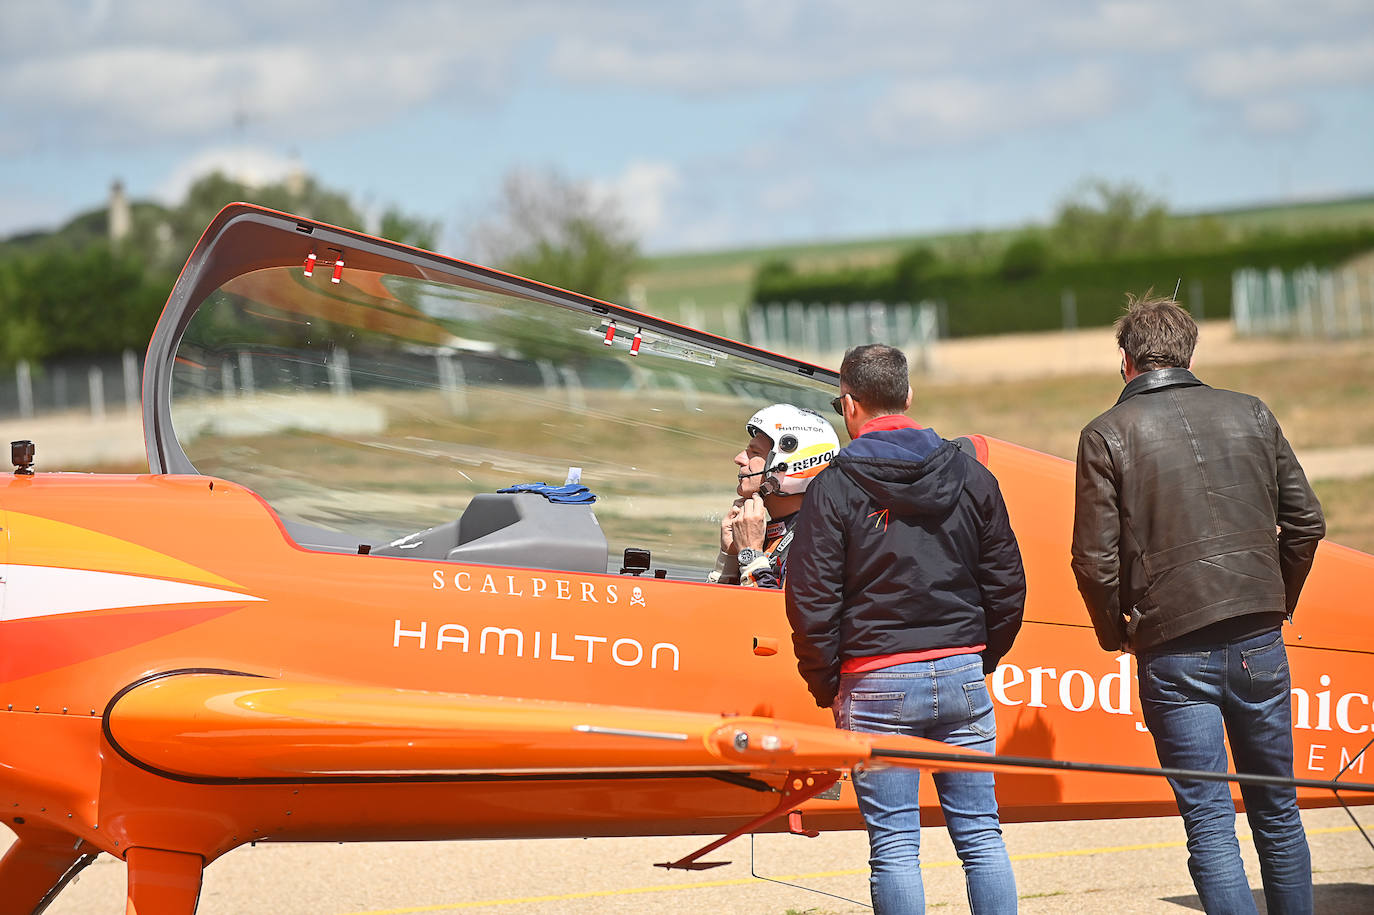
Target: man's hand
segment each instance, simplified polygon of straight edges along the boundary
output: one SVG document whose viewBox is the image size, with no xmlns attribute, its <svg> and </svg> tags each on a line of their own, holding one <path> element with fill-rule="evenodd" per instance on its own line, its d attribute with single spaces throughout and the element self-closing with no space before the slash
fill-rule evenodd
<svg viewBox="0 0 1374 915">
<path fill-rule="evenodd" d="M 762 550 L 764 546 L 767 522 L 767 517 L 762 498 L 757 494 L 744 501 L 728 516 L 732 533 L 732 553 L 738 553 L 739 549 L 747 548 Z"/>
<path fill-rule="evenodd" d="M 721 527 L 720 552 L 730 555 L 736 555 L 741 547 L 735 539 L 733 526 L 740 513 L 742 503 L 746 500 L 740 499 L 734 502 L 729 510 L 722 520 Z"/>
</svg>

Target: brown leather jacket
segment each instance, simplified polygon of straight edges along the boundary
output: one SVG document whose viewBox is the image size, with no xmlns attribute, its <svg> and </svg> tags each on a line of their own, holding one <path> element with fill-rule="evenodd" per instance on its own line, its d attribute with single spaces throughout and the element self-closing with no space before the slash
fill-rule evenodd
<svg viewBox="0 0 1374 915">
<path fill-rule="evenodd" d="M 1210 388 L 1185 369 L 1171 368 L 1142 373 L 1127 384 L 1115 406 L 1088 424 L 1081 433 L 1077 461 L 1072 567 L 1102 648 L 1116 652 L 1126 645 L 1142 651 L 1221 620 L 1258 612 L 1284 612 L 1291 617 L 1325 528 L 1321 507 L 1275 418 L 1263 402 L 1249 395 Z"/>
</svg>

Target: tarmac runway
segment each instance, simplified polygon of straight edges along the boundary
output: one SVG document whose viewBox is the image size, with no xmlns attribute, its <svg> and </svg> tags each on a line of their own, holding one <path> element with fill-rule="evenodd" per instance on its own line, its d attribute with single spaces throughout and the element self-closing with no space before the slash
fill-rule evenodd
<svg viewBox="0 0 1374 915">
<path fill-rule="evenodd" d="M 862 832 L 842 832 L 811 839 L 788 835 L 759 835 L 754 844 L 754 873 L 784 882 L 775 884 L 750 875 L 750 839 L 742 838 L 709 857 L 733 861 L 727 866 L 701 872 L 665 871 L 651 865 L 691 852 L 706 841 L 697 837 L 362 844 L 262 844 L 233 851 L 207 868 L 198 915 L 409 915 L 469 912 L 515 912 L 537 915 L 613 915 L 648 912 L 727 913 L 734 915 L 837 915 L 867 912 L 867 844 Z M 1030 915 L 1103 913 L 1145 915 L 1202 911 L 1187 872 L 1182 821 L 1171 818 L 1007 825 L 1004 829 L 1017 880 L 1021 912 Z M 1374 850 L 1341 808 L 1304 812 L 1312 854 L 1317 912 L 1326 915 L 1374 913 Z M 123 915 L 125 868 L 121 861 L 102 855 L 48 910 L 46 915 Z M 923 871 L 930 912 L 967 912 L 961 872 L 944 828 L 923 831 Z M 1237 824 L 1251 885 L 1264 912 L 1256 859 L 1243 816 Z M 1374 831 L 1374 807 L 1352 808 L 1367 831 Z"/>
</svg>

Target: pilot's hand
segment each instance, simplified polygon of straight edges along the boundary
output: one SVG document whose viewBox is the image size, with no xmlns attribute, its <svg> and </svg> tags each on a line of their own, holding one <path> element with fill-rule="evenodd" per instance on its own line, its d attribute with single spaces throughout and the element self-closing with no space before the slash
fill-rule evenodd
<svg viewBox="0 0 1374 915">
<path fill-rule="evenodd" d="M 735 539 L 733 526 L 740 513 L 741 507 L 744 500 L 736 500 L 722 520 L 721 527 L 720 552 L 736 556 L 740 547 Z"/>
<path fill-rule="evenodd" d="M 767 515 L 761 496 L 755 495 L 748 500 L 744 500 L 732 522 L 734 551 L 745 548 L 762 550 L 764 546 L 767 521 Z"/>
</svg>

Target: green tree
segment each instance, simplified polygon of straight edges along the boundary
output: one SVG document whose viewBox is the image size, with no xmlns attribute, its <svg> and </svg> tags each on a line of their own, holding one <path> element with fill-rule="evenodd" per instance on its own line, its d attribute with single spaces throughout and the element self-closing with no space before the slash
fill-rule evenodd
<svg viewBox="0 0 1374 915">
<path fill-rule="evenodd" d="M 132 229 L 117 246 L 108 240 L 108 211 L 103 207 L 78 215 L 56 232 L 29 233 L 0 244 L 0 363 L 73 354 L 117 352 L 126 347 L 144 349 L 179 269 L 208 224 L 226 204 L 237 201 L 250 202 L 348 228 L 362 228 L 362 218 L 345 194 L 325 188 L 307 176 L 295 175 L 283 181 L 258 187 L 246 185 L 217 172 L 198 178 L 179 205 L 171 208 L 140 201 L 131 201 Z M 382 216 L 382 233 L 397 241 L 433 249 L 440 224 L 412 217 L 393 207 Z"/>
<path fill-rule="evenodd" d="M 1116 185 L 1101 179 L 1090 179 L 1059 206 L 1051 234 L 1056 250 L 1064 256 L 1075 259 L 1106 259 L 1128 254 L 1156 253 L 1164 248 L 1168 213 L 1163 201 L 1151 196 L 1134 183 L 1126 182 Z"/>
<path fill-rule="evenodd" d="M 0 355 L 7 363 L 23 359 L 35 360 L 55 355 L 107 353 L 129 348 L 140 350 L 146 346 L 174 277 L 150 270 L 142 258 L 133 253 L 115 250 L 107 243 L 97 243 L 78 251 L 55 246 L 9 259 L 0 268 L 0 328 L 5 336 Z"/>
<path fill-rule="evenodd" d="M 796 276 L 796 269 L 794 263 L 790 260 L 778 257 L 774 257 L 764 261 L 757 268 L 755 272 L 755 288 L 792 278 Z"/>
<path fill-rule="evenodd" d="M 169 221 L 177 259 L 184 259 L 216 214 L 226 205 L 233 202 L 252 203 L 346 228 L 358 230 L 363 229 L 363 219 L 345 194 L 325 188 L 310 177 L 292 177 L 283 181 L 257 186 L 245 184 L 217 171 L 197 179 L 190 187 L 182 203 L 172 211 Z"/>
<path fill-rule="evenodd" d="M 1017 237 L 1004 251 L 998 271 L 1002 278 L 1011 281 L 1023 280 L 1043 273 L 1050 263 L 1050 246 L 1040 231 L 1028 231 Z"/>
<path fill-rule="evenodd" d="M 571 181 L 555 171 L 535 172 L 516 170 L 507 175 L 491 216 L 471 232 L 473 246 L 493 265 L 517 275 L 606 300 L 625 298 L 630 276 L 639 264 L 639 245 L 616 201 L 595 196 L 588 186 Z"/>
<path fill-rule="evenodd" d="M 408 215 L 391 206 L 383 213 L 378 233 L 382 238 L 419 248 L 432 251 L 437 247 L 441 226 L 438 221 L 431 221 Z"/>
<path fill-rule="evenodd" d="M 919 244 L 905 250 L 897 260 L 894 267 L 894 293 L 900 299 L 905 299 L 915 302 L 925 297 L 928 281 L 939 265 L 940 259 L 934 248 L 927 244 Z"/>
</svg>

